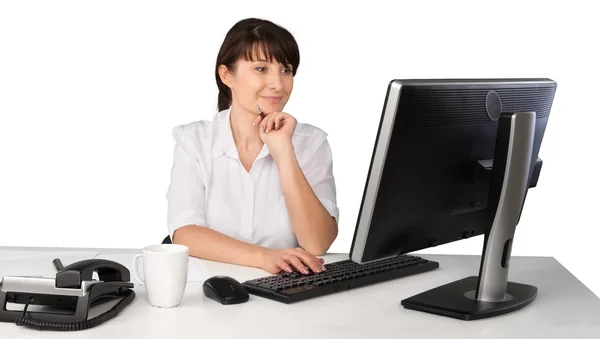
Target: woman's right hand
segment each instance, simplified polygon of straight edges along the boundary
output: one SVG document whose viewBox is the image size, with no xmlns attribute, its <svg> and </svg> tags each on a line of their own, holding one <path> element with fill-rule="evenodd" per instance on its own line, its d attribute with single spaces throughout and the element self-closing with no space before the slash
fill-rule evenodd
<svg viewBox="0 0 600 339">
<path fill-rule="evenodd" d="M 283 270 L 287 272 L 297 271 L 304 274 L 310 274 L 309 269 L 316 273 L 319 273 L 325 270 L 324 259 L 318 258 L 301 248 L 290 248 L 288 249 L 265 249 L 261 254 L 261 262 L 260 267 L 269 273 L 274 274 L 278 273 Z"/>
</svg>

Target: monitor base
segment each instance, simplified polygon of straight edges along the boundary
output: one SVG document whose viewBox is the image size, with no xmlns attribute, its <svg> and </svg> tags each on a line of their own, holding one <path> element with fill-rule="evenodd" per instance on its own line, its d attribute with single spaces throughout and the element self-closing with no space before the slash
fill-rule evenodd
<svg viewBox="0 0 600 339">
<path fill-rule="evenodd" d="M 506 297 L 504 301 L 494 302 L 487 302 L 473 299 L 477 288 L 478 276 L 471 276 L 424 292 L 401 301 L 401 303 L 405 308 L 465 320 L 474 320 L 492 317 L 512 312 L 520 309 L 532 302 L 537 297 L 537 288 L 534 286 L 512 282 L 507 282 Z"/>
</svg>

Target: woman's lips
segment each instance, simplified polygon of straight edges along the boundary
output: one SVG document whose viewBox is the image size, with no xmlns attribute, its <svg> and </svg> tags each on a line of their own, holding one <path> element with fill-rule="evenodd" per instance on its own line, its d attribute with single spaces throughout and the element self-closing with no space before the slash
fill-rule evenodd
<svg viewBox="0 0 600 339">
<path fill-rule="evenodd" d="M 281 97 L 273 96 L 264 96 L 263 99 L 264 99 L 268 102 L 273 103 L 279 103 L 281 101 Z"/>
</svg>

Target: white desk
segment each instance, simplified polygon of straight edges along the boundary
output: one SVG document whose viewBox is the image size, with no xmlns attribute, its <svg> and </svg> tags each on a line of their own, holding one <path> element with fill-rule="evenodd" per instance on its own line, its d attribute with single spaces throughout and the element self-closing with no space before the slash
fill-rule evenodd
<svg viewBox="0 0 600 339">
<path fill-rule="evenodd" d="M 421 255 L 440 263 L 440 269 L 425 273 L 288 305 L 251 295 L 247 303 L 223 306 L 203 296 L 201 281 L 189 282 L 181 305 L 171 309 L 154 308 L 148 304 L 143 287 L 136 287 L 136 299 L 121 314 L 96 328 L 75 332 L 40 332 L 7 323 L 0 323 L 0 338 L 8 338 L 245 338 L 470 338 L 525 338 L 600 339 L 600 299 L 552 257 L 512 257 L 509 279 L 538 286 L 538 295 L 533 303 L 516 312 L 493 318 L 467 322 L 405 309 L 399 304 L 402 299 L 443 284 L 478 273 L 479 256 L 439 255 Z M 47 251 L 98 252 L 104 257 L 121 258 L 116 260 L 129 267 L 131 259 L 139 250 L 75 249 L 43 249 L 0 247 L 0 261 L 4 260 L 4 267 L 13 255 L 23 251 L 42 253 Z M 228 275 L 242 281 L 267 275 L 265 271 L 195 259 L 194 264 L 204 270 L 205 277 L 221 274 Z M 329 254 L 323 257 L 328 262 L 346 259 L 347 255 Z M 4 274 L 0 264 L 0 277 Z"/>
</svg>

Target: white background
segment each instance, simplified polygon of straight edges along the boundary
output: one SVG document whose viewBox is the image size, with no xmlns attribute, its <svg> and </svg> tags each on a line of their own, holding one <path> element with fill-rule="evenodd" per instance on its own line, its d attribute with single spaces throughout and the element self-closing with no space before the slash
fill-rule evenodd
<svg viewBox="0 0 600 339">
<path fill-rule="evenodd" d="M 514 241 L 513 255 L 554 256 L 593 291 L 600 296 L 598 244 L 599 238 L 598 204 L 600 188 L 598 170 L 600 122 L 598 107 L 598 62 L 597 34 L 600 28 L 590 6 L 574 2 L 465 2 L 373 1 L 342 5 L 326 1 L 293 3 L 254 1 L 209 5 L 194 1 L 20 1 L 0 1 L 0 246 L 140 247 L 160 241 L 166 234 L 166 194 L 173 152 L 172 126 L 200 119 L 211 119 L 216 109 L 215 58 L 226 32 L 238 20 L 253 16 L 272 20 L 290 30 L 300 44 L 301 60 L 294 91 L 286 111 L 327 131 L 333 152 L 341 220 L 339 236 L 330 251 L 348 253 L 387 86 L 395 78 L 548 77 L 558 82 L 558 89 L 540 155 L 545 162 L 538 187 L 530 191 Z M 481 254 L 482 236 L 422 251 L 426 253 Z"/>
</svg>

